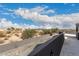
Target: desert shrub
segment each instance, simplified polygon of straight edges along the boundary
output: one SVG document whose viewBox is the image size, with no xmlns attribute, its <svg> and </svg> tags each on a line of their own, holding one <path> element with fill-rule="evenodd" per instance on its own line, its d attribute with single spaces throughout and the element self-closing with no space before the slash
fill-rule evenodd
<svg viewBox="0 0 79 59">
<path fill-rule="evenodd" d="M 16 29 L 13 27 L 9 27 L 11 28 L 7 28 L 7 34 L 9 34 L 14 30 Z"/>
<path fill-rule="evenodd" d="M 20 36 L 18 34 L 14 34 L 18 37 Z"/>
<path fill-rule="evenodd" d="M 51 32 L 54 33 L 58 32 L 58 28 L 53 28 L 52 27 Z"/>
<path fill-rule="evenodd" d="M 7 35 L 5 33 L 0 31 L 0 37 L 5 37 Z"/>
<path fill-rule="evenodd" d="M 11 28 L 7 28 L 7 30 L 11 30 L 11 31 L 15 29 L 14 27 L 9 27 Z"/>
<path fill-rule="evenodd" d="M 8 37 L 5 37 L 4 40 L 8 40 Z"/>
<path fill-rule="evenodd" d="M 7 28 L 7 34 L 9 34 L 14 30 L 16 29 L 13 27 L 9 27 L 11 28 Z"/>
<path fill-rule="evenodd" d="M 50 29 L 43 29 L 43 34 L 50 34 L 51 33 Z"/>
<path fill-rule="evenodd" d="M 7 31 L 7 34 L 10 34 L 11 32 L 12 31 Z"/>
<path fill-rule="evenodd" d="M 51 29 L 43 29 L 43 34 L 49 34 L 51 37 L 52 35 Z"/>
<path fill-rule="evenodd" d="M 34 36 L 36 32 L 35 30 L 31 29 L 25 29 L 22 34 L 22 38 L 21 36 L 22 39 L 26 39 Z"/>
<path fill-rule="evenodd" d="M 50 37 L 53 33 L 57 33 L 58 32 L 58 28 L 54 28 L 50 29 L 43 29 L 43 33 L 41 34 L 50 34 Z"/>
<path fill-rule="evenodd" d="M 45 33 L 41 32 L 40 31 L 39 35 L 43 35 Z"/>
</svg>

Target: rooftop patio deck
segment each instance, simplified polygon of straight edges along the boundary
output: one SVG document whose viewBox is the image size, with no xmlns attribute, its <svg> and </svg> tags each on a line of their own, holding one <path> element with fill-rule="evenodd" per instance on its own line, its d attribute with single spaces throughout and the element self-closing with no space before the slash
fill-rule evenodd
<svg viewBox="0 0 79 59">
<path fill-rule="evenodd" d="M 79 56 L 79 39 L 78 41 L 75 34 L 65 34 L 65 40 L 61 51 L 60 56 Z"/>
</svg>

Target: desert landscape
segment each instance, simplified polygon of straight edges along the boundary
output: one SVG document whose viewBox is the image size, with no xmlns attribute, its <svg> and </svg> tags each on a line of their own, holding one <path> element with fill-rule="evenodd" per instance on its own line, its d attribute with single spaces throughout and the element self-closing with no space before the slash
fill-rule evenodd
<svg viewBox="0 0 79 59">
<path fill-rule="evenodd" d="M 70 43 L 70 45 L 67 45 L 67 47 L 64 45 L 68 50 L 65 50 L 65 48 L 63 48 L 61 56 L 62 55 L 66 55 L 62 53 L 64 53 L 64 52 L 69 50 L 69 47 L 74 48 L 70 46 L 78 47 L 74 45 L 76 44 L 73 44 L 72 43 L 74 41 L 74 43 L 77 42 L 76 45 L 78 45 L 78 44 L 77 40 L 73 40 L 72 39 L 76 38 L 78 39 L 79 32 L 78 30 L 77 23 L 79 23 L 79 14 L 78 16 L 79 12 L 79 4 L 71 3 L 67 4 L 63 3 L 34 3 L 35 4 L 31 3 L 9 3 L 11 4 L 7 3 L 3 3 L 1 4 L 0 5 L 0 55 L 27 55 L 34 51 L 34 53 L 36 53 L 36 55 L 39 55 L 35 52 L 38 52 L 39 54 L 40 55 L 56 55 L 58 56 L 60 52 L 64 42 L 64 40 L 67 44 L 68 43 Z M 67 40 L 72 40 L 70 42 L 68 41 L 67 42 L 65 40 L 65 39 Z M 71 52 L 75 53 L 73 51 L 74 49 Z M 44 54 L 41 52 L 45 52 Z"/>
<path fill-rule="evenodd" d="M 5 30 L 4 29 L 0 29 L 0 45 L 8 44 L 9 43 L 19 41 L 24 40 L 22 39 L 21 38 L 22 31 L 20 29 L 16 29 L 12 28 L 11 29 L 9 28 Z"/>
<path fill-rule="evenodd" d="M 11 27 L 11 28 L 4 29 L 0 29 L 0 45 L 3 45 L 11 43 L 11 42 L 15 42 L 20 41 L 33 37 L 39 37 L 43 35 L 50 34 L 51 36 L 59 30 L 57 29 L 24 29 Z"/>
</svg>

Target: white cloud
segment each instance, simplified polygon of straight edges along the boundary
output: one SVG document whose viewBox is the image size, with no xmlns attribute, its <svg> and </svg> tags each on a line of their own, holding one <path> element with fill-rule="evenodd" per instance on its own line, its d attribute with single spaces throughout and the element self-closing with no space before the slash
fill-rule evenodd
<svg viewBox="0 0 79 59">
<path fill-rule="evenodd" d="M 68 14 L 64 15 L 66 14 L 62 15 L 51 16 L 45 15 L 41 15 L 43 14 L 38 13 L 38 11 L 34 12 L 36 11 L 31 11 L 28 9 L 20 9 L 22 8 L 15 10 L 15 12 L 16 14 L 21 16 L 27 20 L 28 19 L 32 19 L 30 20 L 37 21 L 45 23 L 43 24 L 51 24 L 61 28 L 75 28 L 75 23 L 78 23 L 79 21 L 79 13 Z M 52 12 L 53 13 L 55 11 L 50 10 L 47 12 Z M 43 10 L 42 8 L 41 12 Z M 50 26 L 51 26 L 52 25 L 50 25 Z"/>
<path fill-rule="evenodd" d="M 44 11 L 47 7 L 44 7 L 38 6 L 36 7 L 31 9 L 32 12 L 38 12 L 39 13 Z"/>
<path fill-rule="evenodd" d="M 8 27 L 12 26 L 13 25 L 12 22 L 8 21 L 4 18 L 2 19 L 0 19 L 0 26 L 1 28 Z"/>
<path fill-rule="evenodd" d="M 31 8 L 30 11 L 32 12 L 36 12 L 40 14 L 46 14 L 51 13 L 55 13 L 55 11 L 51 9 L 48 9 L 48 6 L 38 6 L 34 8 Z"/>
<path fill-rule="evenodd" d="M 49 22 L 54 21 L 50 19 L 53 18 L 48 16 L 49 15 L 42 15 L 37 12 L 33 12 L 27 9 L 23 9 L 19 8 L 20 9 L 16 10 L 15 11 L 16 14 L 21 16 L 26 19 L 31 19 L 36 21 L 40 21 Z"/>
<path fill-rule="evenodd" d="M 50 9 L 51 10 L 49 10 L 45 13 L 55 13 L 55 11 Z"/>
<path fill-rule="evenodd" d="M 21 24 L 13 23 L 5 18 L 1 18 L 3 19 L 0 19 L 0 28 L 7 28 L 11 27 L 20 28 L 24 29 L 25 28 L 33 28 L 31 29 L 40 28 L 44 28 L 40 26 L 40 27 L 35 25 L 23 24 Z"/>
<path fill-rule="evenodd" d="M 24 26 L 28 28 L 49 28 L 53 27 L 66 28 L 74 28 L 75 27 L 75 23 L 79 23 L 79 13 L 76 13 L 63 15 L 49 16 L 46 14 L 54 13 L 57 11 L 50 9 L 48 9 L 48 6 L 38 6 L 34 8 L 29 9 L 21 8 L 20 8 L 16 10 L 9 9 L 7 8 L 3 8 L 6 9 L 8 11 L 13 12 L 17 15 L 19 15 L 26 19 L 26 20 L 29 19 L 35 21 L 41 22 L 45 24 L 44 26 L 28 25 L 25 24 L 21 25 L 20 25 L 16 23 L 13 24 L 12 22 L 5 19 L 1 19 L 0 24 L 0 26 L 7 27 L 13 26 L 16 27 L 24 27 Z M 12 14 L 14 13 L 10 14 L 12 13 L 2 13 L 8 15 L 9 14 L 10 15 L 14 18 L 17 18 Z M 74 4 L 71 4 L 71 6 L 74 6 Z M 68 10 L 66 11 L 68 12 L 72 9 Z M 40 23 L 39 22 L 39 24 L 40 24 Z M 6 26 L 6 24 L 7 24 L 7 25 Z"/>
<path fill-rule="evenodd" d="M 0 28 L 7 28 L 12 27 L 25 29 L 25 28 L 29 29 L 27 28 L 35 29 L 42 28 L 45 29 L 43 28 L 48 29 L 52 27 L 50 24 L 47 24 L 39 26 L 35 25 L 23 24 L 12 23 L 12 22 L 4 18 L 0 19 Z"/>
<path fill-rule="evenodd" d="M 4 28 L 13 27 L 19 28 L 18 27 L 20 28 L 21 26 L 19 24 L 15 23 L 13 23 L 5 18 L 1 18 L 3 19 L 0 19 L 0 28 Z"/>
</svg>

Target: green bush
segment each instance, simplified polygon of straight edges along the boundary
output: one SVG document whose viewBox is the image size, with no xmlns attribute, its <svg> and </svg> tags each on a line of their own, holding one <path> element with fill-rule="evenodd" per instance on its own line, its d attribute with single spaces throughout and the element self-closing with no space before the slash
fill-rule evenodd
<svg viewBox="0 0 79 59">
<path fill-rule="evenodd" d="M 34 36 L 36 32 L 35 30 L 31 29 L 25 29 L 22 34 L 22 38 L 21 36 L 22 39 L 26 39 Z"/>
<path fill-rule="evenodd" d="M 57 33 L 58 32 L 58 28 L 53 28 L 51 29 L 43 29 L 43 34 L 48 34 L 52 35 L 53 33 Z"/>
<path fill-rule="evenodd" d="M 51 33 L 50 29 L 43 29 L 43 34 L 50 34 Z"/>
<path fill-rule="evenodd" d="M 52 27 L 51 32 L 54 33 L 58 32 L 58 28 L 53 28 Z"/>
</svg>

